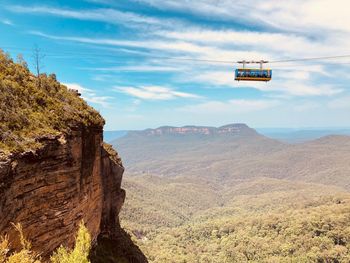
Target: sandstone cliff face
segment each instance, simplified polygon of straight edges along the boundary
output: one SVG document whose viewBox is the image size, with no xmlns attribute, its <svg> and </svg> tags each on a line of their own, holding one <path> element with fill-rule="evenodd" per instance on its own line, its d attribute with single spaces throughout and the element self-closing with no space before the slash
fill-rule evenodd
<svg viewBox="0 0 350 263">
<path fill-rule="evenodd" d="M 51 254 L 56 248 L 62 244 L 69 247 L 73 246 L 79 222 L 84 220 L 95 244 L 99 235 L 117 237 L 120 230 L 118 215 L 124 201 L 125 193 L 121 188 L 122 176 L 124 169 L 116 154 L 112 154 L 103 147 L 102 127 L 81 127 L 73 130 L 68 136 L 41 138 L 44 147 L 35 152 L 28 152 L 3 158 L 0 163 L 0 234 L 9 234 L 14 247 L 18 247 L 17 235 L 10 222 L 22 223 L 25 234 L 33 242 L 33 249 L 42 252 L 44 258 Z"/>
</svg>

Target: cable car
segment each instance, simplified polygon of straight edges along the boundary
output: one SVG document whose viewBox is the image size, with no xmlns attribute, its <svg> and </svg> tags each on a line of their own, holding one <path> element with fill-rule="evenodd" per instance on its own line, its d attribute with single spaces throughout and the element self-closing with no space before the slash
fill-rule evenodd
<svg viewBox="0 0 350 263">
<path fill-rule="evenodd" d="M 240 61 L 237 63 L 243 64 L 243 68 L 239 68 L 235 70 L 235 80 L 240 81 L 264 81 L 266 82 L 271 80 L 272 76 L 272 70 L 270 69 L 263 69 L 263 64 L 269 62 L 265 61 L 262 60 L 257 62 L 253 61 L 249 62 L 250 61 Z M 256 63 L 260 64 L 260 69 L 252 68 L 246 68 L 245 65 L 251 63 Z"/>
</svg>

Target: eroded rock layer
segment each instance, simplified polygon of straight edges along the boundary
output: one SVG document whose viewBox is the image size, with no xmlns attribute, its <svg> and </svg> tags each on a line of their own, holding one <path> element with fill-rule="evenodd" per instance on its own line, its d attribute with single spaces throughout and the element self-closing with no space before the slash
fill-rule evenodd
<svg viewBox="0 0 350 263">
<path fill-rule="evenodd" d="M 125 198 L 125 191 L 120 188 L 124 169 L 118 156 L 111 148 L 104 147 L 101 127 L 81 127 L 75 129 L 69 135 L 43 138 L 43 147 L 35 152 L 27 152 L 17 155 L 13 155 L 2 160 L 0 164 L 0 233 L 9 235 L 15 248 L 19 247 L 17 236 L 10 222 L 21 223 L 24 229 L 25 235 L 29 237 L 33 244 L 33 249 L 41 252 L 44 258 L 51 254 L 56 248 L 62 244 L 69 247 L 73 246 L 76 232 L 80 221 L 84 220 L 95 244 L 99 235 L 103 233 L 105 237 L 111 236 L 115 237 L 120 230 L 118 215 Z"/>
</svg>

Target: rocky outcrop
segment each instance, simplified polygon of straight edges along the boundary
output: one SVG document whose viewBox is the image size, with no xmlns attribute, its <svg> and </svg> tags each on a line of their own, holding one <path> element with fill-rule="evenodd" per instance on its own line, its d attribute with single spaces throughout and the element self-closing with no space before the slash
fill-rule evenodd
<svg viewBox="0 0 350 263">
<path fill-rule="evenodd" d="M 136 259 L 140 262 L 147 262 L 145 258 L 120 227 L 118 215 L 125 199 L 125 192 L 121 188 L 121 182 L 124 169 L 118 154 L 109 146 L 103 143 L 103 127 L 105 122 L 102 116 L 81 98 L 79 92 L 72 90 L 58 82 L 55 74 L 36 76 L 30 72 L 25 62 L 16 63 L 0 49 L 0 220 L 0 236 L 8 235 L 13 249 L 19 248 L 18 235 L 10 223 L 21 223 L 26 237 L 33 243 L 33 249 L 40 253 L 44 262 L 56 248 L 63 245 L 71 248 L 75 242 L 75 237 L 80 221 L 84 221 L 92 237 L 94 248 L 93 253 L 105 262 L 102 254 L 96 249 L 102 247 L 98 241 L 102 239 L 108 243 L 112 255 L 127 261 Z M 115 262 L 112 257 L 108 262 Z"/>
<path fill-rule="evenodd" d="M 82 126 L 73 130 L 67 135 L 40 138 L 43 147 L 34 152 L 27 152 L 2 158 L 0 165 L 0 233 L 9 235 L 14 248 L 19 247 L 19 243 L 16 239 L 17 235 L 10 222 L 21 223 L 25 234 L 32 241 L 34 250 L 41 252 L 43 257 L 47 258 L 55 249 L 61 245 L 72 247 L 75 241 L 75 237 L 80 221 L 84 220 L 95 244 L 99 236 L 116 238 L 121 231 L 118 216 L 125 199 L 125 191 L 120 188 L 124 169 L 118 156 L 112 149 L 103 145 L 102 127 L 88 127 Z"/>
<path fill-rule="evenodd" d="M 125 191 L 121 187 L 122 177 L 124 170 L 121 161 L 114 150 L 110 147 L 104 144 L 102 148 L 101 164 L 102 176 L 101 180 L 103 193 L 102 208 L 102 215 L 100 228 L 100 232 L 105 235 L 110 236 L 114 234 L 118 230 L 119 226 L 118 215 L 124 202 L 125 198 Z"/>
</svg>

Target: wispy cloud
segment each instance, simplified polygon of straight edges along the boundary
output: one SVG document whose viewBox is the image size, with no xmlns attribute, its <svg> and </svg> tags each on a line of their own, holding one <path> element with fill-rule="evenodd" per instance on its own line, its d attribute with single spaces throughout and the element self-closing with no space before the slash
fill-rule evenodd
<svg viewBox="0 0 350 263">
<path fill-rule="evenodd" d="M 296 112 L 304 112 L 317 109 L 321 107 L 321 105 L 320 104 L 315 102 L 316 101 L 305 101 L 307 102 L 297 103 L 295 104 L 293 108 Z"/>
<path fill-rule="evenodd" d="M 7 19 L 4 19 L 0 20 L 0 22 L 6 25 L 13 26 L 14 24 L 11 20 Z"/>
<path fill-rule="evenodd" d="M 177 29 L 170 31 L 161 31 L 155 32 L 157 35 L 178 41 L 186 41 L 203 45 L 242 50 L 253 50 L 268 54 L 267 59 L 280 58 L 282 54 L 289 54 L 295 57 L 316 56 L 321 54 L 326 55 L 334 54 L 335 51 L 339 52 L 345 50 L 339 50 L 339 45 L 336 47 L 330 44 L 331 39 L 313 39 L 293 33 L 283 33 L 263 32 L 253 31 L 225 30 L 211 29 L 196 27 L 190 27 L 186 29 Z M 345 42 L 340 47 L 345 49 Z"/>
<path fill-rule="evenodd" d="M 188 120 L 219 121 L 235 119 L 265 125 L 267 121 L 289 125 L 293 120 L 299 126 L 299 118 L 308 124 L 318 118 L 320 123 L 331 120 L 336 119 L 348 122 L 346 115 L 350 102 L 346 88 L 348 65 L 341 65 L 345 60 L 280 63 L 265 65 L 273 69 L 273 79 L 270 83 L 236 82 L 234 76 L 235 60 L 277 60 L 349 54 L 350 28 L 349 4 L 347 0 L 296 0 L 286 1 L 266 0 L 262 1 L 246 0 L 200 0 L 196 1 L 182 0 L 134 0 L 126 1 L 104 0 L 85 0 L 84 8 L 68 4 L 64 6 L 47 2 L 25 5 L 12 4 L 4 7 L 12 20 L 19 16 L 12 13 L 22 14 L 29 18 L 36 16 L 48 19 L 68 19 L 71 27 L 61 31 L 57 28 L 35 23 L 27 26 L 28 30 L 36 25 L 26 38 L 31 41 L 45 38 L 66 49 L 72 49 L 73 54 L 65 56 L 72 59 L 72 68 L 79 74 L 87 74 L 93 81 L 103 81 L 103 86 L 119 93 L 106 95 L 75 83 L 67 83 L 69 87 L 79 90 L 87 101 L 106 107 L 111 106 L 112 96 L 117 95 L 123 98 L 117 110 L 142 116 L 145 109 L 157 112 L 157 120 L 169 120 L 165 118 L 161 119 L 163 105 L 178 105 L 177 116 L 182 116 Z M 209 63 L 179 59 L 188 59 L 232 61 L 232 64 Z M 81 22 L 75 27 L 73 21 L 80 20 L 91 26 L 90 30 L 81 31 Z M 231 93 L 240 97 L 230 99 L 224 96 Z M 13 21 L 0 21 L 9 26 Z M 213 99 L 207 99 L 214 94 Z M 91 60 L 86 59 L 90 54 Z"/>
<path fill-rule="evenodd" d="M 346 97 L 338 98 L 332 100 L 328 103 L 328 107 L 332 109 L 350 109 L 350 96 L 344 96 Z"/>
<path fill-rule="evenodd" d="M 114 77 L 113 75 L 105 74 L 98 74 L 94 75 L 90 78 L 95 81 L 105 82 L 110 80 Z"/>
<path fill-rule="evenodd" d="M 109 102 L 112 98 L 108 96 L 97 96 L 94 90 L 86 88 L 79 84 L 75 83 L 62 83 L 70 89 L 76 90 L 80 93 L 82 94 L 82 98 L 84 98 L 88 102 L 100 105 L 104 108 L 109 108 L 110 106 L 110 102 Z"/>
<path fill-rule="evenodd" d="M 140 99 L 147 100 L 169 100 L 179 98 L 199 98 L 201 97 L 195 94 L 177 91 L 167 87 L 153 86 L 142 86 L 140 87 L 115 87 L 115 91 L 123 93 Z"/>
<path fill-rule="evenodd" d="M 176 72 L 176 76 L 172 79 L 178 83 L 193 83 L 212 87 L 253 88 L 268 94 L 283 97 L 292 97 L 333 96 L 343 92 L 343 87 L 319 80 L 330 75 L 322 64 L 302 66 L 293 64 L 270 64 L 279 70 L 274 72 L 272 83 L 238 83 L 234 81 L 233 65 L 226 66 L 219 63 L 207 65 L 176 61 L 178 66 L 174 66 L 162 57 L 186 58 L 236 61 L 241 59 L 256 60 L 264 59 L 271 60 L 278 60 L 282 58 L 296 58 L 335 55 L 347 52 L 348 44 L 347 28 L 340 26 L 336 31 L 321 19 L 325 10 L 323 6 L 319 8 L 311 8 L 319 5 L 313 0 L 311 5 L 300 0 L 284 3 L 269 0 L 257 3 L 251 0 L 239 1 L 235 4 L 228 0 L 219 1 L 215 4 L 210 0 L 200 0 L 192 3 L 184 0 L 135 0 L 161 9 L 174 10 L 230 21 L 234 21 L 238 19 L 271 28 L 264 32 L 203 26 L 195 22 L 183 21 L 179 23 L 172 23 L 169 28 L 169 18 L 147 16 L 129 12 L 124 12 L 111 8 L 103 8 L 83 10 L 37 6 L 32 7 L 20 6 L 11 6 L 7 8 L 14 12 L 59 16 L 77 19 L 107 22 L 112 23 L 129 23 L 157 25 L 157 30 L 148 30 L 146 35 L 142 30 L 136 29 L 132 38 L 122 38 L 70 35 L 61 35 L 44 33 L 39 31 L 30 31 L 31 34 L 55 40 L 83 43 L 106 48 L 118 47 L 129 48 L 131 52 L 140 53 L 140 60 L 134 64 L 128 63 L 120 66 L 102 67 L 97 67 L 92 70 L 113 74 L 111 72 Z M 124 87 L 118 91 L 144 99 L 170 99 L 181 96 L 167 92 L 155 92 L 144 87 Z M 295 11 L 295 6 L 301 6 L 305 8 L 301 11 L 305 18 Z M 112 3 L 114 1 L 94 0 L 94 2 Z M 320 0 L 328 7 L 331 0 Z M 324 29 L 327 35 L 317 34 Z M 344 17 L 344 12 L 340 12 L 340 17 Z M 333 71 L 333 78 L 338 73 Z M 338 24 L 338 19 L 334 22 Z"/>
<path fill-rule="evenodd" d="M 252 112 L 264 110 L 274 107 L 279 106 L 280 102 L 276 100 L 257 100 L 239 99 L 234 100 L 224 101 L 211 101 L 193 105 L 183 107 L 179 109 L 180 111 L 194 113 L 214 114 L 221 113 L 228 113 L 232 112 L 237 113 L 248 112 Z"/>
<path fill-rule="evenodd" d="M 190 2 L 186 0 L 135 0 L 133 1 L 145 3 L 157 8 L 165 10 L 175 10 L 196 15 L 203 17 L 224 21 L 239 21 L 251 24 L 267 26 L 282 29 L 288 31 L 308 31 L 312 30 L 316 31 L 320 34 L 323 34 L 322 29 L 341 31 L 349 31 L 350 18 L 347 11 L 349 4 L 347 0 L 339 0 L 335 2 L 332 0 L 310 0 L 306 1 L 302 0 L 282 1 L 268 0 L 264 1 L 246 0 L 241 0 L 233 2 L 230 0 L 222 0 L 218 1 L 208 0 L 199 0 L 194 2 Z"/>
<path fill-rule="evenodd" d="M 124 71 L 129 72 L 169 72 L 180 71 L 183 69 L 180 67 L 175 67 L 156 65 L 141 65 L 139 66 L 126 66 L 112 67 L 92 68 L 82 68 L 82 69 L 94 71 L 116 72 L 120 72 Z"/>
<path fill-rule="evenodd" d="M 133 41 L 107 38 L 97 38 L 74 36 L 60 36 L 47 34 L 39 31 L 31 31 L 28 33 L 35 35 L 56 40 L 63 40 L 81 43 L 111 46 L 121 46 L 133 48 L 140 48 L 152 50 L 160 50 L 173 53 L 173 57 L 176 53 L 180 58 L 184 58 L 190 54 L 192 58 L 205 59 L 225 59 L 229 58 L 244 59 L 242 58 L 260 59 L 269 56 L 265 53 L 247 50 L 238 50 L 222 49 L 210 46 L 201 45 L 189 42 L 169 40 L 164 39 L 160 40 L 137 40 Z"/>
<path fill-rule="evenodd" d="M 284 75 L 281 72 L 281 77 L 270 82 L 271 83 L 260 82 L 248 83 L 234 81 L 234 73 L 228 70 L 225 71 L 213 70 L 211 71 L 201 72 L 201 74 L 193 75 L 189 75 L 184 79 L 199 83 L 206 83 L 207 86 L 219 86 L 235 88 L 253 88 L 265 92 L 277 92 L 291 96 L 332 96 L 340 93 L 344 90 L 334 85 L 318 84 L 314 83 L 309 75 L 308 71 L 291 70 L 289 74 Z"/>
<path fill-rule="evenodd" d="M 158 19 L 129 12 L 124 12 L 114 9 L 105 8 L 93 9 L 69 9 L 59 8 L 44 6 L 26 6 L 14 5 L 12 6 L 7 6 L 7 10 L 18 13 L 38 14 L 43 15 L 51 15 L 61 17 L 83 20 L 98 21 L 113 24 L 128 23 L 149 24 L 159 24 L 160 22 Z"/>
<path fill-rule="evenodd" d="M 178 76 L 179 81 L 202 83 L 209 84 L 215 86 L 224 86 L 236 88 L 248 87 L 257 89 L 266 92 L 278 92 L 288 94 L 294 96 L 329 96 L 341 93 L 343 89 L 331 85 L 314 83 L 310 73 L 314 76 L 327 74 L 321 65 L 304 67 L 300 69 L 291 67 L 291 70 L 280 71 L 279 77 L 267 85 L 266 83 L 250 83 L 246 85 L 234 81 L 233 72 L 230 67 L 220 65 L 215 67 L 212 66 L 207 69 L 190 69 L 187 71 L 181 71 Z M 167 52 L 180 52 L 201 58 L 214 58 L 213 54 L 219 57 L 248 57 L 259 58 L 263 57 L 262 53 L 247 51 L 232 51 L 209 46 L 204 46 L 194 43 L 168 41 L 164 40 L 160 41 L 132 41 L 112 39 L 103 39 L 79 37 L 54 36 L 39 32 L 33 32 L 31 33 L 53 39 L 72 41 L 83 43 L 89 43 L 102 45 L 123 46 L 163 50 Z M 178 68 L 166 66 L 164 61 L 156 66 L 143 65 L 131 66 L 126 66 L 107 68 L 100 68 L 100 70 L 111 71 L 169 71 L 176 71 Z M 132 92 L 138 92 L 133 90 Z"/>
</svg>

